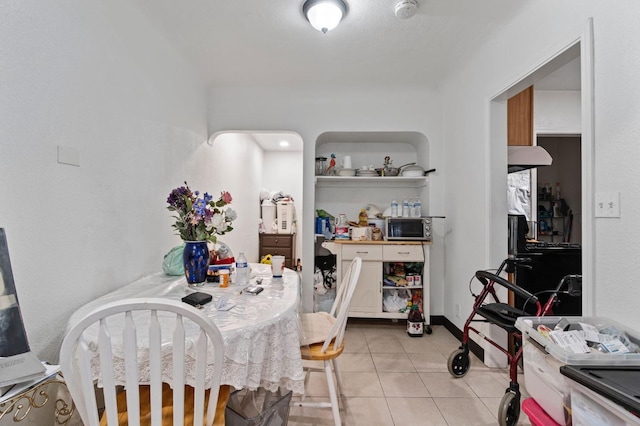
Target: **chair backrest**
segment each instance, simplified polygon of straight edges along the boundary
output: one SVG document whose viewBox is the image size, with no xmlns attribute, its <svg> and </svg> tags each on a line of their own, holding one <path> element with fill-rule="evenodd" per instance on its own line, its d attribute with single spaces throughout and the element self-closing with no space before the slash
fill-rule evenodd
<svg viewBox="0 0 640 426">
<path fill-rule="evenodd" d="M 333 349 L 338 348 L 343 342 L 350 303 L 358 281 L 362 264 L 361 257 L 355 257 L 347 269 L 343 272 L 341 281 L 336 292 L 336 297 L 330 312 L 336 319 L 322 348 L 322 352 L 326 352 L 330 346 L 333 340 Z"/>
<path fill-rule="evenodd" d="M 107 304 L 89 313 L 70 329 L 63 341 L 60 352 L 61 369 L 74 402 L 85 425 L 89 426 L 98 425 L 99 421 L 94 383 L 96 379 L 104 389 L 105 409 L 109 425 L 117 425 L 116 388 L 118 384 L 114 372 L 114 356 L 120 366 L 124 363 L 126 397 L 129 425 L 139 425 L 139 376 L 145 384 L 150 385 L 152 425 L 162 425 L 162 392 L 163 374 L 172 376 L 174 425 L 182 425 L 184 417 L 185 363 L 193 367 L 187 383 L 194 387 L 194 407 L 186 407 L 186 411 L 193 409 L 194 424 L 203 425 L 205 389 L 211 389 L 207 409 L 207 425 L 213 424 L 223 366 L 224 344 L 220 332 L 213 322 L 195 308 L 185 303 L 166 299 L 146 298 L 142 299 L 128 299 Z M 100 366 L 97 379 L 92 372 L 92 366 Z M 173 364 L 162 366 L 169 355 Z"/>
</svg>

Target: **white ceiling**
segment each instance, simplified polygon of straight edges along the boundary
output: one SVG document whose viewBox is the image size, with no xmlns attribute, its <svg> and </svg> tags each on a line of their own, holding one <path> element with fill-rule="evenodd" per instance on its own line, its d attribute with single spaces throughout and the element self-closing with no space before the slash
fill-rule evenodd
<svg viewBox="0 0 640 426">
<path fill-rule="evenodd" d="M 207 85 L 214 87 L 368 87 L 377 86 L 436 87 L 448 71 L 464 63 L 466 59 L 491 33 L 521 11 L 523 2 L 510 0 L 418 0 L 418 13 L 413 17 L 402 21 L 394 15 L 395 5 L 401 0 L 347 0 L 349 12 L 337 28 L 325 34 L 313 29 L 301 13 L 304 0 L 130 0 L 152 24 L 156 25 L 164 36 L 198 71 Z M 577 59 L 535 84 L 537 90 L 579 90 L 580 63 Z M 265 151 L 302 150 L 300 136 L 284 133 L 262 132 L 253 134 L 254 139 Z M 286 138 L 292 144 L 286 149 L 278 144 Z"/>
<path fill-rule="evenodd" d="M 448 70 L 455 68 L 484 41 L 489 34 L 521 10 L 523 2 L 508 0 L 419 0 L 418 13 L 408 20 L 397 19 L 393 11 L 399 0 L 346 0 L 350 11 L 336 29 L 324 34 L 312 28 L 301 13 L 303 0 L 131 0 L 151 22 L 157 24 L 166 37 L 201 73 L 206 82 L 214 87 L 221 86 L 319 87 L 326 86 L 436 86 Z"/>
</svg>

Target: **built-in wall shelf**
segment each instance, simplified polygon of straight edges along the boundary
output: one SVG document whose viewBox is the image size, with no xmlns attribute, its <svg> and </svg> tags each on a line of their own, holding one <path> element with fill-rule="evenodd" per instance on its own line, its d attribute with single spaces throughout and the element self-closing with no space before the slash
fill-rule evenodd
<svg viewBox="0 0 640 426">
<path fill-rule="evenodd" d="M 317 187 L 332 187 L 336 186 L 345 187 L 383 187 L 390 188 L 423 187 L 427 185 L 427 177 L 422 176 L 418 177 L 397 176 L 395 177 L 388 176 L 382 177 L 338 176 L 315 176 L 315 183 Z"/>
</svg>

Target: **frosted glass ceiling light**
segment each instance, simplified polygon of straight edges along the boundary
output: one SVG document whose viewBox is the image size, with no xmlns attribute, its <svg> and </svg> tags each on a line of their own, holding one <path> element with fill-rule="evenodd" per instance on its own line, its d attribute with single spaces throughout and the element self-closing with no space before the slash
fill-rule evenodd
<svg viewBox="0 0 640 426">
<path fill-rule="evenodd" d="M 303 12 L 305 16 L 314 28 L 325 33 L 335 28 L 346 14 L 347 12 L 347 4 L 342 0 L 307 0 L 303 6 Z"/>
</svg>

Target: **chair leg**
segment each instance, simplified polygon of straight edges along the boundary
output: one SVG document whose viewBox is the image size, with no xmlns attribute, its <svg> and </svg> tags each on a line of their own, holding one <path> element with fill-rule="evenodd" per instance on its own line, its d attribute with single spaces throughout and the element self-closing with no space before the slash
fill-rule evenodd
<svg viewBox="0 0 640 426">
<path fill-rule="evenodd" d="M 303 401 L 305 400 L 306 396 L 306 391 L 308 388 L 308 383 L 310 378 L 311 370 L 307 368 L 304 368 L 305 375 L 304 386 L 304 390 L 305 392 L 301 395 L 300 400 Z"/>
<path fill-rule="evenodd" d="M 338 399 L 336 393 L 336 389 L 335 384 L 333 378 L 333 373 L 331 363 L 329 360 L 325 360 L 324 363 L 329 393 L 334 420 L 335 426 L 341 426 L 341 420 L 339 410 L 339 406 Z"/>
<path fill-rule="evenodd" d="M 339 369 L 338 364 L 337 358 L 335 358 L 330 361 L 333 363 L 333 369 L 335 373 L 337 385 L 338 395 L 340 397 L 344 396 L 341 374 Z"/>
</svg>

